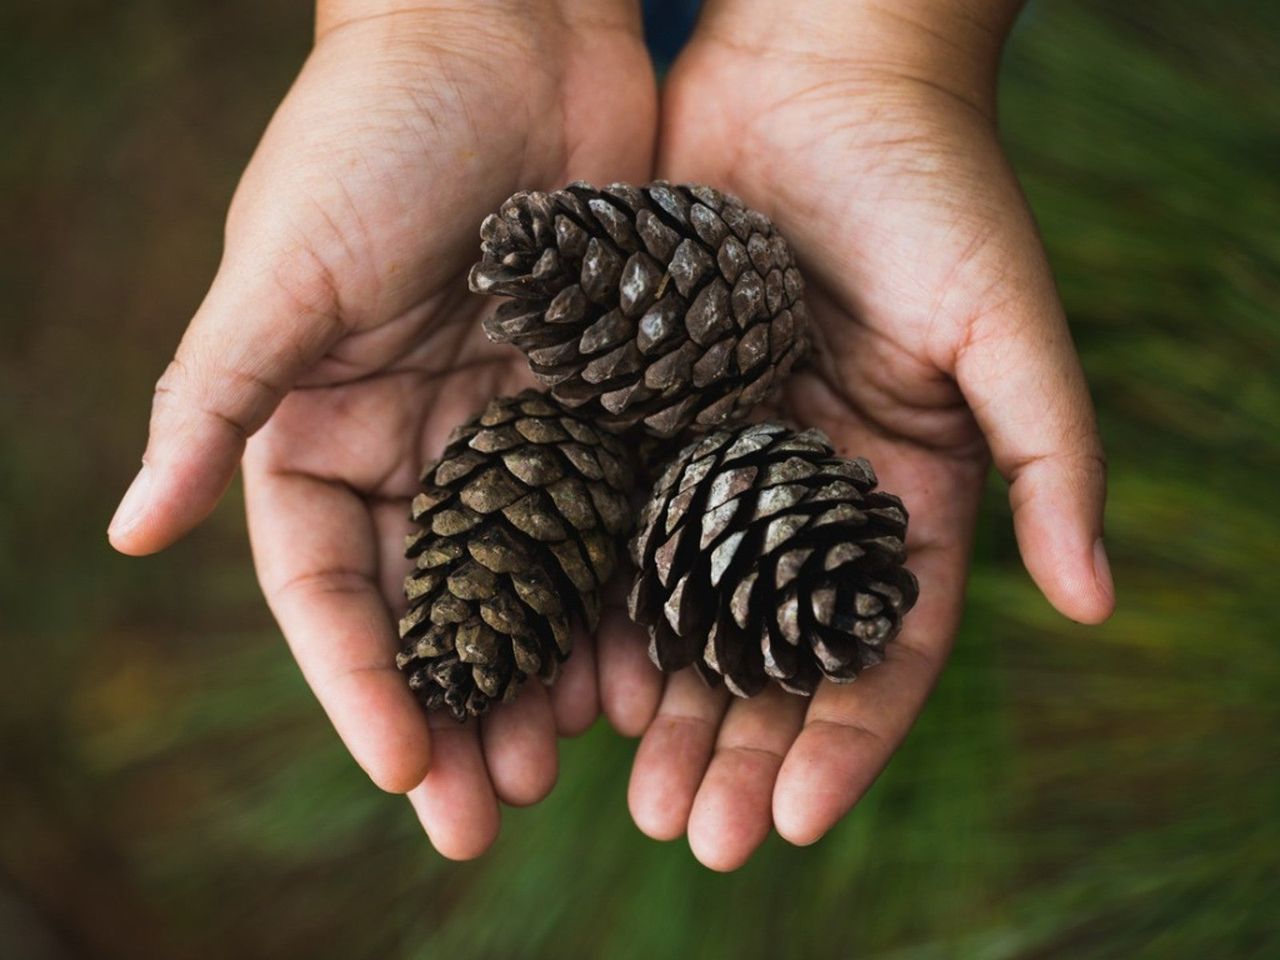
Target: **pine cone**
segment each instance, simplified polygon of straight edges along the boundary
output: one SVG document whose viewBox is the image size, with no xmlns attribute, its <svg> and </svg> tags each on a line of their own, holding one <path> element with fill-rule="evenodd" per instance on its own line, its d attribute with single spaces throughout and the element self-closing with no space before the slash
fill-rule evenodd
<svg viewBox="0 0 1280 960">
<path fill-rule="evenodd" d="M 447 707 L 459 720 L 485 713 L 492 700 L 511 700 L 525 677 L 536 674 L 549 684 L 570 651 L 572 618 L 594 629 L 599 613 L 599 589 L 614 571 L 618 537 L 630 528 L 630 471 L 621 442 L 532 390 L 517 396 L 492 400 L 479 416 L 455 430 L 440 459 L 423 470 L 423 490 L 412 502 L 412 520 L 422 528 L 407 539 L 407 556 L 417 561 L 404 586 L 411 605 L 398 626 L 404 646 L 396 662 L 427 709 Z"/>
<path fill-rule="evenodd" d="M 642 512 L 630 549 L 638 570 L 630 599 L 631 618 L 649 629 L 651 659 L 665 672 L 694 664 L 713 685 L 722 678 L 736 696 L 754 696 L 772 677 L 791 692 L 809 696 L 822 676 L 837 682 L 851 682 L 863 668 L 879 662 L 917 596 L 916 578 L 904 567 L 907 514 L 897 496 L 873 490 L 877 481 L 867 461 L 838 459 L 825 436 L 815 429 L 799 433 L 777 424 L 752 424 L 718 430 L 684 448 L 658 481 Z"/>
<path fill-rule="evenodd" d="M 781 383 L 808 345 L 803 283 L 789 247 L 766 217 L 709 186 L 674 186 L 660 180 L 641 188 L 617 183 L 600 190 L 579 182 L 554 192 L 517 192 L 481 225 L 483 259 L 470 271 L 471 290 L 510 297 L 484 325 L 492 341 L 513 343 L 528 355 L 534 373 L 557 399 L 614 430 L 639 424 L 658 437 L 673 437 L 691 424 L 704 428 L 742 417 Z"/>
</svg>

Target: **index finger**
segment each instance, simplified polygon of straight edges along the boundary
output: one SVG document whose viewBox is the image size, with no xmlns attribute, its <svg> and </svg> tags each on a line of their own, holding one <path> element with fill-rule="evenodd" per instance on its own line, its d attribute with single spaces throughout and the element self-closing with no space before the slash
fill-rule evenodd
<svg viewBox="0 0 1280 960">
<path fill-rule="evenodd" d="M 363 500 L 343 485 L 296 473 L 274 472 L 252 455 L 245 460 L 245 486 L 251 544 L 262 589 L 304 675 L 354 759 L 381 788 L 404 794 L 424 780 L 430 762 L 430 738 L 425 718 L 394 661 L 398 645 L 390 613 L 377 585 L 377 548 L 372 518 Z"/>
</svg>

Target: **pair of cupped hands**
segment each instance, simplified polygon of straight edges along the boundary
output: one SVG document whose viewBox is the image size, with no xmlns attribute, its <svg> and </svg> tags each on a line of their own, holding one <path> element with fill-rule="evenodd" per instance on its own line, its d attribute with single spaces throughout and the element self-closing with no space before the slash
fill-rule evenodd
<svg viewBox="0 0 1280 960">
<path fill-rule="evenodd" d="M 794 844 L 815 842 L 858 801 L 903 739 L 940 672 L 959 624 L 978 499 L 990 458 L 1008 482 L 1018 542 L 1029 573 L 1059 612 L 1084 623 L 1107 618 L 1115 600 L 1101 535 L 1105 472 L 1093 411 L 1035 226 L 997 139 L 994 115 L 996 61 L 1017 6 L 1008 0 L 961 5 L 944 0 L 709 0 L 693 37 L 658 91 L 634 0 L 391 2 L 329 0 L 318 11 L 315 47 L 251 160 L 229 210 L 223 258 L 210 289 L 157 386 L 143 467 L 110 526 L 111 543 L 129 555 L 161 550 L 206 518 L 242 462 L 254 562 L 263 591 L 308 681 L 354 758 L 382 789 L 406 793 L 434 846 L 451 859 L 479 856 L 499 834 L 500 803 L 526 806 L 546 796 L 557 778 L 557 739 L 586 731 L 601 711 L 622 735 L 640 738 L 627 800 L 638 828 L 659 840 L 687 835 L 696 858 L 716 870 L 741 866 L 772 829 Z M 883 663 L 849 686 L 824 683 L 810 700 L 772 689 L 747 701 L 707 687 L 690 670 L 664 678 L 647 660 L 645 636 L 626 619 L 620 584 L 594 637 L 581 637 L 554 688 L 533 683 L 478 723 L 424 715 L 395 667 L 408 509 L 422 464 L 439 453 L 449 432 L 496 394 L 516 392 L 531 381 L 520 353 L 485 341 L 479 320 L 492 305 L 466 291 L 481 220 L 515 190 L 558 187 L 571 180 L 645 182 L 656 177 L 721 187 L 770 215 L 791 243 L 805 273 L 816 344 L 813 360 L 788 383 L 781 410 L 798 424 L 824 429 L 844 456 L 866 456 L 911 512 L 909 550 L 921 597 Z"/>
</svg>

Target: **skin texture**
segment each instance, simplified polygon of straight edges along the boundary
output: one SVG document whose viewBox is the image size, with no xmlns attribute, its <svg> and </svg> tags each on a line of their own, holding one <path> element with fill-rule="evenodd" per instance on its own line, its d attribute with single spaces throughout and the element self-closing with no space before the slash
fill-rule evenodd
<svg viewBox="0 0 1280 960">
<path fill-rule="evenodd" d="M 816 841 L 859 799 L 906 734 L 941 669 L 957 626 L 978 498 L 990 456 L 1009 482 L 1019 544 L 1030 573 L 1059 611 L 1084 623 L 1104 620 L 1115 602 L 1100 537 L 1105 473 L 1091 405 L 1034 225 L 994 134 L 994 70 L 1010 4 L 773 4 L 758 0 L 712 2 L 667 82 L 659 125 L 656 92 L 632 2 L 568 1 L 541 5 L 322 5 L 315 50 L 254 155 L 229 212 L 225 256 L 210 291 L 158 386 L 144 466 L 110 527 L 111 543 L 127 554 L 153 553 L 180 537 L 213 509 L 242 455 L 251 538 L 261 586 L 309 682 L 356 760 L 383 789 L 407 793 L 432 842 L 446 857 L 476 857 L 497 837 L 500 805 L 537 802 L 556 780 L 556 736 L 582 732 L 602 709 L 620 733 L 641 738 L 628 796 L 635 823 L 653 838 L 687 837 L 696 857 L 715 870 L 740 866 L 772 829 L 798 845 Z M 782 412 L 827 431 L 843 454 L 867 456 L 912 512 L 910 548 L 922 595 L 886 662 L 847 687 L 824 684 L 810 702 L 775 691 L 737 702 L 685 672 L 665 679 L 646 660 L 644 636 L 626 620 L 619 583 L 596 638 L 583 638 L 552 691 L 534 684 L 479 723 L 423 716 L 393 665 L 408 506 L 421 462 L 439 453 L 448 431 L 496 393 L 513 392 L 529 381 L 518 352 L 485 343 L 477 322 L 488 305 L 464 292 L 480 219 L 517 188 L 556 187 L 571 179 L 646 181 L 659 175 L 723 186 L 774 217 L 806 269 L 817 330 L 816 361 L 790 384 Z"/>
</svg>

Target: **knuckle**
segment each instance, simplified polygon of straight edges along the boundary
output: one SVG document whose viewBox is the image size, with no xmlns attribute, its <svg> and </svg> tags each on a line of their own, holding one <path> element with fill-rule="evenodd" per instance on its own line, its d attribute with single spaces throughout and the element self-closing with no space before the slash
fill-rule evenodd
<svg viewBox="0 0 1280 960">
<path fill-rule="evenodd" d="M 260 394 L 277 399 L 283 392 L 278 385 L 256 374 L 241 371 L 228 367 L 197 373 L 179 355 L 172 359 L 155 384 L 152 401 L 151 422 L 153 432 L 166 422 L 171 422 L 175 416 L 199 416 L 222 423 L 234 435 L 244 442 L 256 426 L 249 411 L 230 408 L 209 389 L 209 383 L 241 384 Z"/>
<path fill-rule="evenodd" d="M 1077 446 L 1023 455 L 1010 458 L 1004 471 L 1011 483 L 1031 470 L 1045 467 L 1058 471 L 1073 471 L 1079 473 L 1106 476 L 1107 462 L 1105 452 L 1095 440 L 1082 446 Z"/>
<path fill-rule="evenodd" d="M 350 278 L 353 266 L 363 268 L 363 263 L 356 263 L 355 250 L 367 249 L 367 244 L 352 244 L 350 218 L 329 213 L 321 201 L 289 201 L 291 226 L 283 227 L 263 223 L 262 202 L 247 200 L 238 192 L 228 213 L 224 234 L 225 256 L 219 273 L 249 279 L 270 301 L 269 310 L 281 323 L 298 317 L 309 322 L 335 323 L 343 316 L 342 301 L 343 277 Z"/>
<path fill-rule="evenodd" d="M 369 576 L 362 571 L 348 568 L 327 568 L 296 573 L 275 584 L 267 585 L 264 591 L 271 600 L 295 598 L 308 602 L 327 596 L 341 596 L 354 597 L 366 594 L 373 588 Z"/>
<path fill-rule="evenodd" d="M 824 729 L 839 737 L 852 741 L 859 741 L 879 747 L 889 747 L 888 741 L 885 736 L 871 725 L 858 717 L 832 714 L 813 717 L 807 721 L 806 727 Z"/>
<path fill-rule="evenodd" d="M 174 393 L 187 378 L 187 371 L 185 366 L 179 358 L 175 357 L 169 363 L 155 384 L 154 393 L 157 398 L 168 396 Z"/>
<path fill-rule="evenodd" d="M 176 398 L 185 388 L 189 380 L 189 372 L 180 358 L 174 356 L 154 385 L 151 410 L 151 417 L 153 425 L 172 406 Z"/>
<path fill-rule="evenodd" d="M 295 313 L 312 317 L 336 317 L 339 313 L 339 292 L 336 276 L 324 259 L 308 246 L 297 246 L 281 256 L 272 271 L 272 281 L 282 296 L 288 309 Z"/>
</svg>

